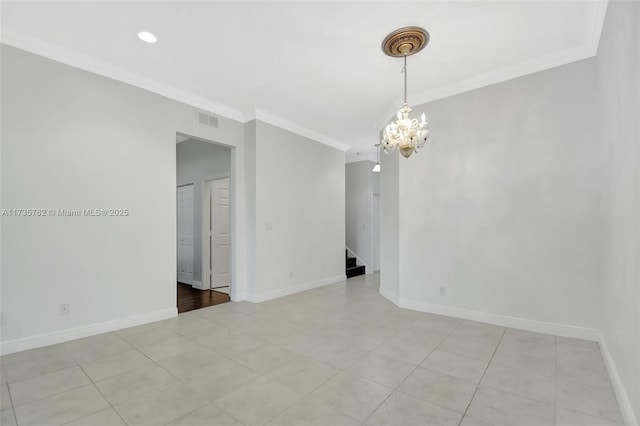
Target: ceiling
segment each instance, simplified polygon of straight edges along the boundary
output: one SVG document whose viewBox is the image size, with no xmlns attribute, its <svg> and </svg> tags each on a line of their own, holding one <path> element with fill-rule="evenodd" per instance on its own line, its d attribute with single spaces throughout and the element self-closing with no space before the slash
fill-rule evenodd
<svg viewBox="0 0 640 426">
<path fill-rule="evenodd" d="M 402 103 L 402 59 L 386 57 L 379 46 L 386 34 L 399 27 L 414 25 L 423 27 L 431 33 L 431 43 L 420 53 L 408 58 L 409 102 L 415 105 L 596 55 L 607 1 L 435 1 L 413 2 L 349 1 L 229 2 L 151 1 L 1 2 L 2 42 L 41 55 L 151 90 L 209 111 L 241 121 L 258 118 L 347 151 L 348 162 L 372 156 L 379 130 Z M 158 43 L 151 45 L 139 41 L 136 34 L 144 29 L 157 35 Z"/>
</svg>

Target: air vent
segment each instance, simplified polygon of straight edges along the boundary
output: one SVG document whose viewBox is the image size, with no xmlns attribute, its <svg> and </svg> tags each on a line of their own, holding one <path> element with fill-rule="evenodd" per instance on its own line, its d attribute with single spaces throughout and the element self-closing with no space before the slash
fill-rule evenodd
<svg viewBox="0 0 640 426">
<path fill-rule="evenodd" d="M 202 112 L 198 112 L 198 123 L 218 128 L 218 117 L 213 116 Z"/>
</svg>

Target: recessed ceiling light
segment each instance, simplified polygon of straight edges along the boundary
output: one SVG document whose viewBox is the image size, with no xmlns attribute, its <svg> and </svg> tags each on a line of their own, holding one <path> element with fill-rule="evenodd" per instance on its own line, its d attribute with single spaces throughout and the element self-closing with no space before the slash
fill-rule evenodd
<svg viewBox="0 0 640 426">
<path fill-rule="evenodd" d="M 147 43 L 156 43 L 157 41 L 157 37 L 153 34 L 149 32 L 145 31 L 143 31 L 138 33 L 138 37 L 143 41 Z"/>
</svg>

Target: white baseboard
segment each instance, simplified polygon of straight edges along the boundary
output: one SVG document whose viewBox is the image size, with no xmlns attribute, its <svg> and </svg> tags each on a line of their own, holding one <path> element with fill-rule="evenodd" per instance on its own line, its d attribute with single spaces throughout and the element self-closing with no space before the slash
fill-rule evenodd
<svg viewBox="0 0 640 426">
<path fill-rule="evenodd" d="M 281 297 L 324 286 L 346 280 L 346 275 L 339 275 L 337 276 L 331 277 L 316 281 L 296 285 L 272 291 L 260 293 L 251 293 L 247 294 L 245 299 L 253 303 L 257 303 Z"/>
<path fill-rule="evenodd" d="M 192 285 L 192 288 L 200 290 L 208 290 L 208 288 L 206 288 L 202 282 L 198 281 L 193 281 L 191 285 Z"/>
<path fill-rule="evenodd" d="M 234 292 L 233 289 L 230 293 L 230 297 L 231 301 L 236 302 L 244 301 L 247 300 L 247 295 L 245 292 L 239 293 L 241 292 Z"/>
<path fill-rule="evenodd" d="M 476 321 L 501 326 L 541 333 L 593 341 L 599 341 L 599 330 L 590 328 L 554 323 L 490 313 L 469 310 L 441 305 L 430 304 L 406 299 L 400 299 L 397 305 L 402 308 Z"/>
<path fill-rule="evenodd" d="M 631 426 L 638 426 L 638 421 L 634 413 L 632 405 L 613 359 L 609 350 L 607 342 L 602 333 L 599 333 L 599 339 L 600 349 L 614 389 L 622 415 L 626 425 Z"/>
<path fill-rule="evenodd" d="M 0 354 L 3 355 L 65 342 L 81 338 L 105 333 L 126 328 L 175 317 L 177 316 L 177 308 L 171 308 L 134 316 L 68 329 L 24 338 L 0 342 Z"/>
<path fill-rule="evenodd" d="M 381 287 L 380 287 L 379 291 L 381 295 L 391 302 L 397 306 L 399 306 L 399 300 L 398 295 L 393 293 L 388 290 Z"/>
<path fill-rule="evenodd" d="M 603 335 L 598 329 L 588 328 L 521 318 L 468 310 L 441 305 L 429 304 L 406 299 L 399 299 L 397 295 L 381 288 L 380 294 L 393 303 L 402 308 L 476 321 L 507 327 L 541 333 L 599 342 L 603 358 L 607 368 L 626 426 L 637 426 L 638 422 L 633 410 L 632 405 L 610 352 L 606 341 Z"/>
</svg>

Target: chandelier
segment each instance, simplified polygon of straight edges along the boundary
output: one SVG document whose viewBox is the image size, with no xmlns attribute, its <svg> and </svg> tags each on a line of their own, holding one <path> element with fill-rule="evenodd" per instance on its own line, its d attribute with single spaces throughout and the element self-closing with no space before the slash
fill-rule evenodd
<svg viewBox="0 0 640 426">
<path fill-rule="evenodd" d="M 404 57 L 404 63 L 402 71 L 404 75 L 404 102 L 397 114 L 397 119 L 388 123 L 384 129 L 381 143 L 387 155 L 398 149 L 406 159 L 414 152 L 418 152 L 426 143 L 430 135 L 429 125 L 423 112 L 420 121 L 409 116 L 411 109 L 407 101 L 407 57 L 420 51 L 428 44 L 430 37 L 427 31 L 418 27 L 405 27 L 391 33 L 383 40 L 382 49 L 385 54 L 394 57 Z"/>
</svg>

